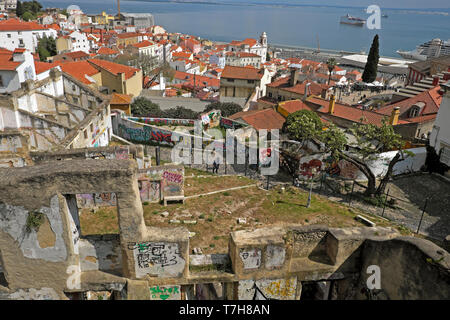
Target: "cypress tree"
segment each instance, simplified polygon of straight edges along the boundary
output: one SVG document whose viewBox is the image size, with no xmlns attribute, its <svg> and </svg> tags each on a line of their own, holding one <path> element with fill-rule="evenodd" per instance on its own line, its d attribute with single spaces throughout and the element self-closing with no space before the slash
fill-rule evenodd
<svg viewBox="0 0 450 320">
<path fill-rule="evenodd" d="M 23 13 L 22 3 L 19 1 L 17 1 L 16 8 L 16 16 L 18 17 L 22 17 L 22 16 L 24 12 Z"/>
<path fill-rule="evenodd" d="M 362 76 L 362 80 L 367 83 L 369 83 L 373 82 L 376 78 L 377 74 L 377 70 L 379 58 L 379 46 L 378 33 L 374 38 L 370 49 L 366 65 Z"/>
</svg>

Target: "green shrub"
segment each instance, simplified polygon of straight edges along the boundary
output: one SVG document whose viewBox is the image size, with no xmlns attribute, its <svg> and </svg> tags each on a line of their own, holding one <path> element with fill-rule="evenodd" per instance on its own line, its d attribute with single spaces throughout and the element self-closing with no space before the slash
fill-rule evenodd
<svg viewBox="0 0 450 320">
<path fill-rule="evenodd" d="M 33 211 L 31 212 L 30 212 L 27 218 L 26 225 L 27 231 L 30 232 L 31 230 L 35 230 L 37 232 L 44 221 L 44 214 L 41 212 L 37 211 Z"/>
</svg>

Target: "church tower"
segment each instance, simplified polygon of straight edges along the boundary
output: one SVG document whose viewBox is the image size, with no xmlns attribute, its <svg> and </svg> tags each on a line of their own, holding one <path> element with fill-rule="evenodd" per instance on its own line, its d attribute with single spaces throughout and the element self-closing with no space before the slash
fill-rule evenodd
<svg viewBox="0 0 450 320">
<path fill-rule="evenodd" d="M 263 47 L 267 47 L 267 37 L 266 32 L 263 32 L 260 37 L 260 43 Z"/>
</svg>

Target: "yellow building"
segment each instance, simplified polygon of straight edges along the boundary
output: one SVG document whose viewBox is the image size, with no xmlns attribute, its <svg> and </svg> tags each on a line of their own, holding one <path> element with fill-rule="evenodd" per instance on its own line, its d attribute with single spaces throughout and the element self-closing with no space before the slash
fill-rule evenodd
<svg viewBox="0 0 450 320">
<path fill-rule="evenodd" d="M 108 14 L 103 11 L 100 15 L 96 15 L 94 18 L 94 22 L 99 24 L 102 25 L 109 25 L 109 22 L 113 20 L 114 20 L 114 16 Z"/>
<path fill-rule="evenodd" d="M 142 70 L 124 65 L 98 59 L 86 60 L 101 72 L 101 80 L 102 86 L 107 87 L 111 93 L 114 92 L 121 94 L 131 95 L 136 97 L 139 96 L 142 90 L 143 78 Z"/>
</svg>

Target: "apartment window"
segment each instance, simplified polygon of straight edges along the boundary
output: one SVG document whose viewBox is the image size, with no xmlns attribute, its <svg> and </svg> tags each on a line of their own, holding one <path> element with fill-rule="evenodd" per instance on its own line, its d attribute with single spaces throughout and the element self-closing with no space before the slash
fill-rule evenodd
<svg viewBox="0 0 450 320">
<path fill-rule="evenodd" d="M 72 85 L 72 91 L 75 91 L 76 90 L 76 86 L 74 85 Z"/>
<path fill-rule="evenodd" d="M 85 129 L 83 133 L 84 133 L 84 139 L 87 139 L 88 137 L 87 130 Z"/>
<path fill-rule="evenodd" d="M 271 99 L 272 96 L 272 93 L 270 92 L 269 91 L 268 95 Z"/>
<path fill-rule="evenodd" d="M 94 131 L 94 127 L 92 122 L 90 125 L 90 131 L 93 132 Z"/>
<path fill-rule="evenodd" d="M 252 84 L 256 81 L 253 80 L 247 80 L 249 84 Z"/>
<path fill-rule="evenodd" d="M 228 82 L 234 82 L 234 79 L 227 79 Z"/>
<path fill-rule="evenodd" d="M 78 98 L 77 97 L 73 97 L 73 102 L 74 104 L 78 104 Z"/>
<path fill-rule="evenodd" d="M 4 87 L 3 79 L 1 75 L 0 78 L 0 87 Z"/>
<path fill-rule="evenodd" d="M 10 38 L 11 38 L 11 34 L 7 34 L 7 37 Z"/>
</svg>

